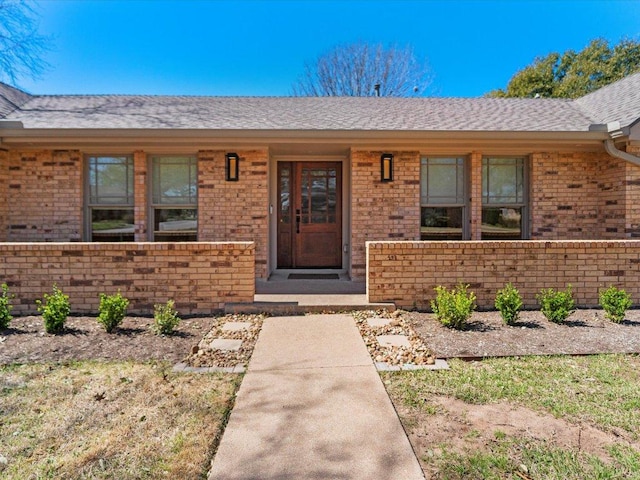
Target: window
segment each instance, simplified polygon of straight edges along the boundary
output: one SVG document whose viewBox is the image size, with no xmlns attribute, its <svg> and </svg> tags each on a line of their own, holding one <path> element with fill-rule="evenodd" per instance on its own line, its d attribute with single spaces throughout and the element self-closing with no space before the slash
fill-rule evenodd
<svg viewBox="0 0 640 480">
<path fill-rule="evenodd" d="M 421 159 L 421 240 L 461 240 L 468 237 L 467 228 L 467 212 L 466 203 L 467 191 L 466 187 L 465 158 L 446 158 L 430 157 Z"/>
<path fill-rule="evenodd" d="M 120 241 L 134 241 L 134 232 L 133 161 L 131 157 L 124 156 L 120 157 L 100 156 L 102 157 L 88 157 L 86 163 L 88 172 L 86 176 L 87 180 L 87 238 L 91 241 L 115 242 Z"/>
<path fill-rule="evenodd" d="M 151 188 L 151 213 L 150 218 L 153 234 L 153 241 L 197 241 L 197 162 L 195 157 L 174 156 L 152 157 Z"/>
<path fill-rule="evenodd" d="M 483 158 L 482 173 L 482 239 L 493 240 L 509 240 L 526 238 L 526 207 L 527 197 L 525 185 L 525 158 Z"/>
</svg>

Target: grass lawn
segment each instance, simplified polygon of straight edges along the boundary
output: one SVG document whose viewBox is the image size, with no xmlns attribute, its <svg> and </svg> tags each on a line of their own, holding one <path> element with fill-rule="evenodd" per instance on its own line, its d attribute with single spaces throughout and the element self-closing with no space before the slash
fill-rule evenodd
<svg viewBox="0 0 640 480">
<path fill-rule="evenodd" d="M 0 366 L 0 455 L 8 461 L 4 467 L 0 466 L 0 477 L 8 479 L 44 478 L 139 479 L 174 478 L 187 479 L 205 478 L 212 456 L 241 380 L 240 375 L 222 374 L 173 374 L 168 364 L 123 362 L 106 363 L 88 361 L 63 364 L 32 364 Z"/>
<path fill-rule="evenodd" d="M 383 374 L 382 378 L 408 432 L 424 469 L 435 479 L 640 479 L 640 357 L 632 355 L 601 355 L 585 357 L 531 357 L 496 359 L 470 363 L 451 361 L 449 371 L 432 372 L 422 371 Z M 555 430 L 544 435 L 532 435 L 513 427 L 520 421 L 515 415 L 507 416 L 510 429 L 491 424 L 491 418 L 473 419 L 466 413 L 455 420 L 459 425 L 448 438 L 442 435 L 436 446 L 427 440 L 416 449 L 416 438 L 430 436 L 430 425 L 450 426 L 457 415 L 455 409 L 464 406 L 478 410 L 483 405 L 494 405 L 493 412 L 512 410 L 519 412 L 522 421 L 526 417 L 547 418 Z M 556 441 L 555 433 L 563 433 L 557 427 L 560 420 L 568 427 L 580 426 L 579 432 L 592 432 L 590 446 L 585 439 L 583 448 L 574 448 Z M 599 437 L 608 441 L 599 444 Z"/>
</svg>

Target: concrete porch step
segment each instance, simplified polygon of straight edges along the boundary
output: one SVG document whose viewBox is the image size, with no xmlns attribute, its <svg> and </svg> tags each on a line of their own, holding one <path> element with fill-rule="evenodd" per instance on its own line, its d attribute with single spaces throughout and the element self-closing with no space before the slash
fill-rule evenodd
<svg viewBox="0 0 640 480">
<path fill-rule="evenodd" d="M 244 313 L 248 314 L 257 313 L 267 313 L 278 316 L 283 315 L 296 315 L 308 313 L 339 312 L 358 310 L 383 310 L 394 311 L 397 307 L 392 303 L 368 303 L 365 295 L 256 295 L 253 303 L 226 303 L 225 308 L 225 313 L 231 314 Z"/>
</svg>

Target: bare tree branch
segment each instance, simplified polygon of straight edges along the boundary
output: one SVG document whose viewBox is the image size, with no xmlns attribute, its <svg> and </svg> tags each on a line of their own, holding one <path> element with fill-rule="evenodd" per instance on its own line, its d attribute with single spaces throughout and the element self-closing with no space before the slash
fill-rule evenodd
<svg viewBox="0 0 640 480">
<path fill-rule="evenodd" d="M 356 43 L 337 47 L 321 55 L 311 64 L 307 63 L 302 75 L 292 87 L 293 96 L 377 96 L 375 85 L 379 85 L 379 96 L 404 97 L 423 94 L 430 83 L 429 71 L 425 63 L 417 61 L 412 48 L 395 46 L 385 47 L 381 44 Z"/>
<path fill-rule="evenodd" d="M 19 78 L 28 77 L 34 79 L 39 77 L 49 68 L 49 64 L 43 59 L 43 55 L 50 49 L 51 38 L 38 33 L 37 15 L 33 7 L 24 0 L 0 0 L 0 80 L 15 85 Z"/>
</svg>

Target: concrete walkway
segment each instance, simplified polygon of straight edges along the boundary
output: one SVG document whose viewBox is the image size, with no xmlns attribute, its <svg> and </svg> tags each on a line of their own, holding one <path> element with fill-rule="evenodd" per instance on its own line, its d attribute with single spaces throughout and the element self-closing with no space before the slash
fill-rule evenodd
<svg viewBox="0 0 640 480">
<path fill-rule="evenodd" d="M 247 372 L 238 393 L 237 399 L 212 466 L 209 480 L 274 480 L 329 479 L 423 480 L 422 471 L 353 320 L 350 315 L 314 315 L 310 316 L 266 318 Z"/>
</svg>

